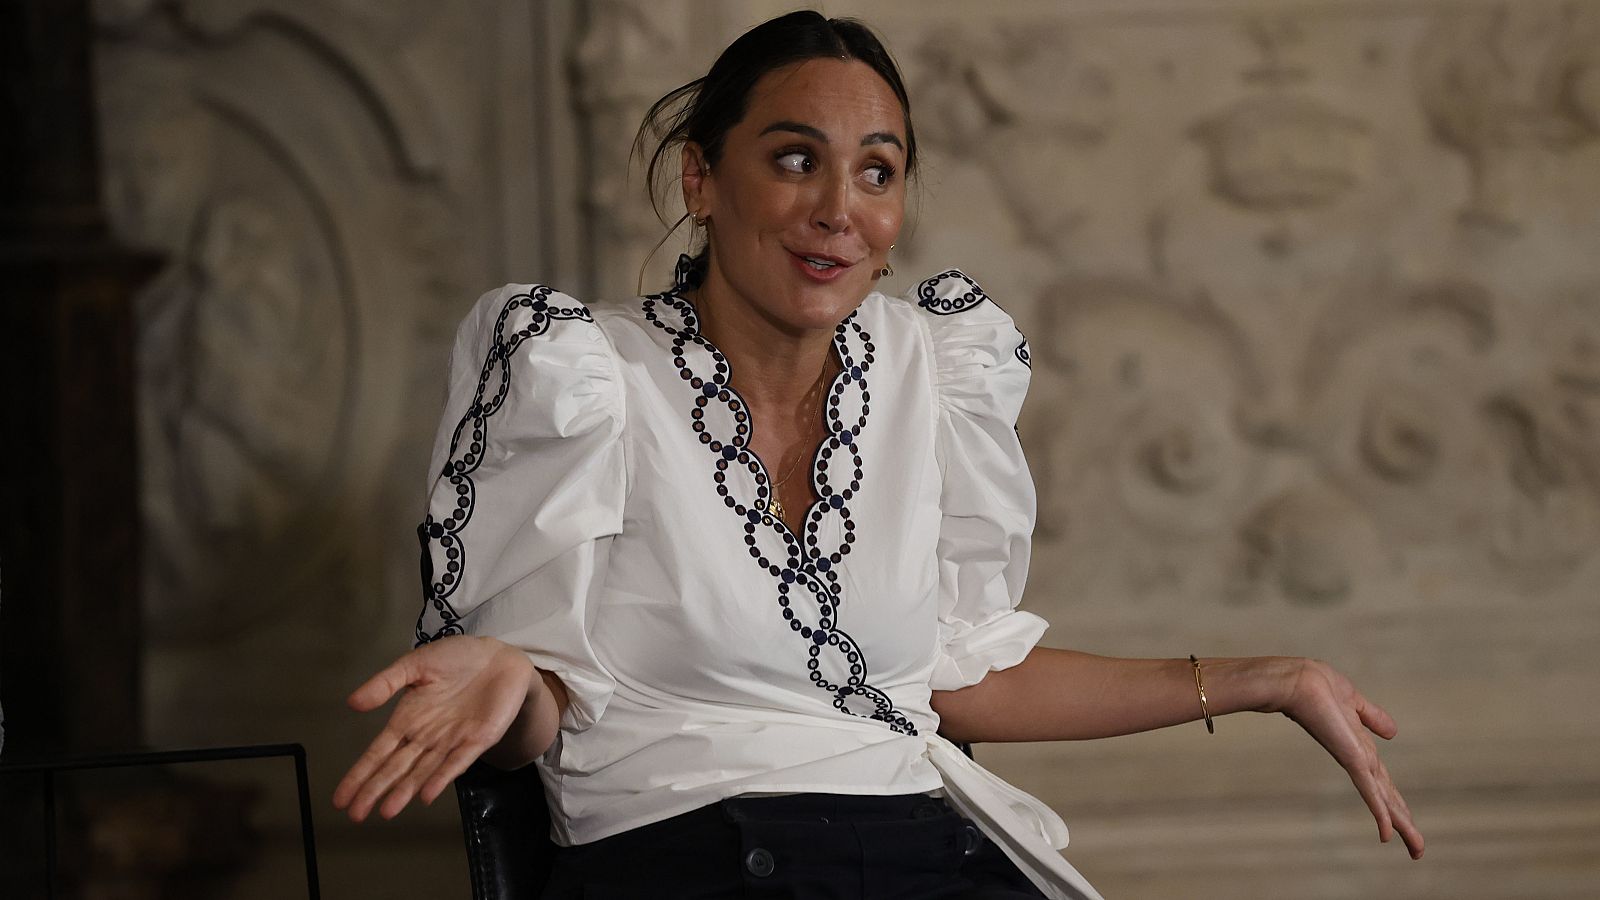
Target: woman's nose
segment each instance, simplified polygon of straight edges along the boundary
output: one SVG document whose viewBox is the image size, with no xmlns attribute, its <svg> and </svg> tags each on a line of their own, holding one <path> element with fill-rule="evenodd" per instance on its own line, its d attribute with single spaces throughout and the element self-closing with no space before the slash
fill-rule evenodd
<svg viewBox="0 0 1600 900">
<path fill-rule="evenodd" d="M 828 179 L 823 183 L 813 211 L 814 225 L 831 234 L 846 231 L 850 224 L 849 204 L 850 200 L 850 188 L 849 179 L 842 177 L 834 177 Z"/>
</svg>

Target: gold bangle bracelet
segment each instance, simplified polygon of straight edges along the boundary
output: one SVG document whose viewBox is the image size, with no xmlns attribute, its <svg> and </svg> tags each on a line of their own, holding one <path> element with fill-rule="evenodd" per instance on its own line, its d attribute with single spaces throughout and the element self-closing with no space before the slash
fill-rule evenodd
<svg viewBox="0 0 1600 900">
<path fill-rule="evenodd" d="M 1214 724 L 1209 710 L 1199 662 L 1195 656 L 1191 653 L 1189 660 L 1191 664 L 1203 717 L 1208 733 L 1214 734 Z"/>
</svg>

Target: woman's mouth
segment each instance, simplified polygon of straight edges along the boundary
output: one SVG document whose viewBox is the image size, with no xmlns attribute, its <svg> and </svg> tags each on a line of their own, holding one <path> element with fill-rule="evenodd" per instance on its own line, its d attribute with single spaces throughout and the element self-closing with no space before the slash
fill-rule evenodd
<svg viewBox="0 0 1600 900">
<path fill-rule="evenodd" d="M 821 282 L 835 279 L 851 268 L 852 264 L 840 258 L 828 255 L 812 254 L 790 251 L 791 258 L 795 261 L 796 268 L 812 280 Z"/>
</svg>

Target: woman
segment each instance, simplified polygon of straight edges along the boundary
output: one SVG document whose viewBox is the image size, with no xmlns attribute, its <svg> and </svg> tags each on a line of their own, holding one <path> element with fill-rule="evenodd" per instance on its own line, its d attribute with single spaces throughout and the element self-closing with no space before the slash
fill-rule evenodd
<svg viewBox="0 0 1600 900">
<path fill-rule="evenodd" d="M 388 724 L 338 787 L 334 802 L 356 820 L 435 798 L 478 756 L 507 768 L 538 762 L 561 851 L 547 896 L 742 896 L 813 896 L 848 884 L 861 896 L 1098 896 L 1059 855 L 1066 829 L 1050 810 L 976 766 L 946 741 L 1063 740 L 1126 734 L 1242 710 L 1285 712 L 1348 771 L 1386 841 L 1397 831 L 1415 857 L 1423 842 L 1370 737 L 1392 737 L 1395 723 L 1326 664 L 1298 658 L 1121 660 L 1035 646 L 1046 624 L 1017 607 L 1028 560 L 1034 493 L 1013 427 L 1028 380 L 1025 345 L 1007 315 L 956 270 L 930 277 L 902 302 L 873 292 L 900 231 L 917 148 L 902 80 L 887 52 L 864 26 L 803 11 L 764 23 L 734 42 L 704 78 L 662 98 L 640 132 L 663 123 L 650 174 L 678 149 L 687 216 L 706 231 L 705 251 L 681 262 L 671 291 L 613 306 L 587 307 L 544 286 L 514 285 L 485 294 L 459 330 L 422 539 L 426 604 L 415 649 L 355 691 L 351 706 L 369 711 L 402 694 Z"/>
</svg>

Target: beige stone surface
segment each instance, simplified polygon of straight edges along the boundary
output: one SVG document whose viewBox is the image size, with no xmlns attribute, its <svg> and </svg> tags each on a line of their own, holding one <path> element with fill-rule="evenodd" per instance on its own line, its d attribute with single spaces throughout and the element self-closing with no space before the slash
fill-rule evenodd
<svg viewBox="0 0 1600 900">
<path fill-rule="evenodd" d="M 351 829 L 330 807 L 333 784 L 378 727 L 346 710 L 342 698 L 369 674 L 408 647 L 420 600 L 414 529 L 425 488 L 428 451 L 443 397 L 445 360 L 456 324 L 481 291 L 537 269 L 563 281 L 577 231 L 553 223 L 576 215 L 570 174 L 578 148 L 567 129 L 560 75 L 572 8 L 508 2 L 462 4 L 200 0 L 173 3 L 117 0 L 96 4 L 98 81 L 107 204 L 123 239 L 166 252 L 170 265 L 139 301 L 141 468 L 144 475 L 147 740 L 159 747 L 298 741 L 308 746 L 327 897 L 468 896 L 453 799 L 390 824 Z M 262 827 L 277 835 L 294 823 L 294 798 L 279 781 L 258 808 Z M 269 872 L 295 871 L 281 843 L 261 863 Z M 293 896 L 291 878 L 274 896 Z"/>
<path fill-rule="evenodd" d="M 1027 606 L 1054 621 L 1047 643 L 1123 655 L 1295 653 L 1333 660 L 1402 722 L 1386 756 L 1431 840 L 1424 863 L 1382 846 L 1343 775 L 1287 721 L 1252 716 L 1086 745 L 981 747 L 979 758 L 1061 809 L 1074 829 L 1070 857 L 1112 897 L 1588 897 L 1600 895 L 1600 608 L 1600 2 L 1141 1 L 878 2 L 827 8 L 863 17 L 883 31 L 905 68 L 926 156 L 913 229 L 899 244 L 893 290 L 952 265 L 977 278 L 1029 335 L 1036 378 L 1021 429 L 1041 491 L 1041 526 Z M 698 74 L 737 31 L 789 5 L 698 0 L 451 4 L 203 0 L 166 5 L 102 2 L 102 101 L 110 202 L 124 235 L 172 253 L 173 265 L 142 301 L 143 460 L 149 540 L 149 731 L 156 745 L 295 738 L 311 745 L 320 798 L 370 729 L 338 705 L 362 673 L 405 644 L 416 601 L 413 527 L 449 329 L 479 290 L 508 279 L 549 281 L 580 296 L 632 294 L 660 231 L 625 160 L 640 114 L 658 95 Z M 373 866 L 391 831 L 349 831 L 327 818 L 331 884 L 439 879 L 454 857 L 405 852 Z M 447 809 L 413 821 L 447 847 L 457 838 Z M 645 272 L 657 286 L 680 245 L 673 239 Z"/>
</svg>

